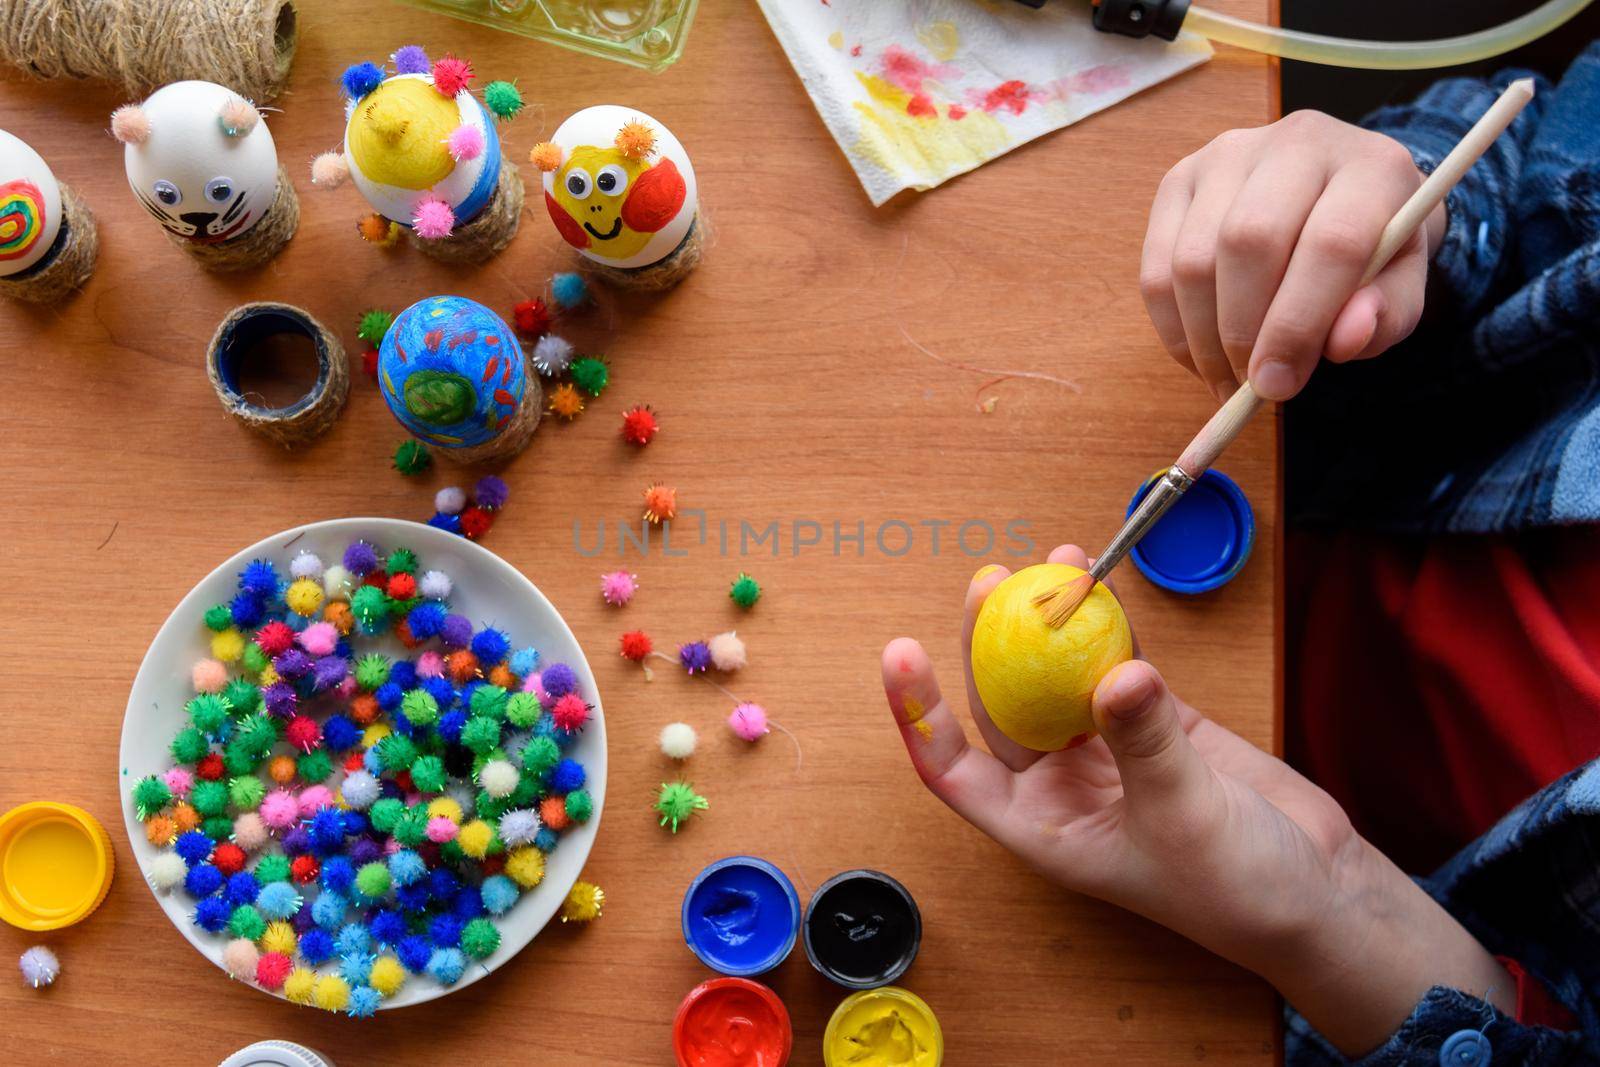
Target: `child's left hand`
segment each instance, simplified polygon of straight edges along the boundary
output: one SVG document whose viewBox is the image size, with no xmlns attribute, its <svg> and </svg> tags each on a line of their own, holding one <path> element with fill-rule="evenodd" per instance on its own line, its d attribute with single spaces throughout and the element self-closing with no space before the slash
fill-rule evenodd
<svg viewBox="0 0 1600 1067">
<path fill-rule="evenodd" d="M 1498 978 L 1502 995 L 1510 990 L 1502 969 L 1454 920 L 1354 831 L 1342 810 L 1327 794 L 1283 763 L 1176 699 L 1152 665 L 1137 659 L 1112 670 L 1096 689 L 1092 711 L 1101 736 L 1076 749 L 1045 753 L 1027 750 L 1000 734 L 987 717 L 971 681 L 969 638 L 978 608 L 1008 572 L 996 566 L 979 572 L 968 589 L 963 637 L 969 707 L 991 752 L 973 749 L 939 689 L 926 653 L 914 640 L 901 637 L 884 648 L 882 668 L 886 695 L 913 763 L 926 786 L 957 812 L 1057 883 L 1136 911 L 1267 977 L 1332 1040 L 1354 1054 L 1372 1048 L 1400 1024 L 1431 984 L 1455 984 L 1481 993 Z M 1048 559 L 1087 568 L 1088 560 L 1077 546 L 1061 546 Z M 908 697 L 926 710 L 914 719 L 907 716 Z"/>
</svg>

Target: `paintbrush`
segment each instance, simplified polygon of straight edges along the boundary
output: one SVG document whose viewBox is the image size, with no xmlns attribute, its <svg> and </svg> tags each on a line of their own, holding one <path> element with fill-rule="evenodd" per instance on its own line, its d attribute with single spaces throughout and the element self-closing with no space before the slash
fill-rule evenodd
<svg viewBox="0 0 1600 1067">
<path fill-rule="evenodd" d="M 1219 408 L 1178 459 L 1154 484 L 1086 573 L 1036 596 L 1032 603 L 1046 613 L 1046 624 L 1056 629 L 1068 621 L 1092 591 L 1188 489 L 1236 437 L 1263 403 L 1247 381 Z M 1535 94 L 1532 78 L 1514 80 L 1386 225 L 1357 288 L 1369 284 Z"/>
</svg>

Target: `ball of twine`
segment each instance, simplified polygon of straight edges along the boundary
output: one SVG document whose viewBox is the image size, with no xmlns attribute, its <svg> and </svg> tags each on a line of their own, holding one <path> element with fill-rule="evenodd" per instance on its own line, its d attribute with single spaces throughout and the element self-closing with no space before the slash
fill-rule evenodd
<svg viewBox="0 0 1600 1067">
<path fill-rule="evenodd" d="M 709 229 L 703 214 L 697 214 L 683 240 L 673 252 L 655 263 L 636 268 L 620 268 L 585 259 L 583 266 L 616 287 L 637 291 L 664 291 L 678 285 L 700 262 L 708 239 Z"/>
<path fill-rule="evenodd" d="M 420 238 L 414 231 L 408 231 L 412 242 L 420 251 L 438 261 L 455 265 L 468 265 L 482 263 L 505 249 L 517 233 L 525 197 L 524 185 L 516 166 L 507 159 L 503 159 L 497 185 L 489 201 L 478 215 L 455 229 L 450 236 L 437 239 Z"/>
<path fill-rule="evenodd" d="M 62 221 L 54 244 L 42 259 L 24 272 L 0 278 L 0 295 L 31 303 L 46 304 L 58 302 L 87 282 L 97 261 L 98 235 L 94 214 L 66 183 L 60 183 Z"/>
<path fill-rule="evenodd" d="M 285 168 L 280 165 L 274 198 L 267 211 L 257 223 L 238 237 L 213 244 L 203 244 L 167 232 L 168 239 L 210 271 L 221 273 L 244 270 L 264 264 L 279 252 L 296 232 L 300 216 L 298 199 Z"/>
<path fill-rule="evenodd" d="M 511 457 L 521 452 L 527 445 L 540 421 L 544 403 L 544 393 L 538 380 L 531 373 L 525 381 L 523 398 L 512 417 L 495 437 L 479 445 L 466 447 L 437 447 L 434 454 L 455 463 L 468 464 Z"/>
<path fill-rule="evenodd" d="M 222 320 L 207 349 L 207 374 L 225 410 L 249 428 L 288 447 L 314 440 L 333 424 L 345 404 L 349 386 L 349 369 L 343 348 L 337 338 L 306 311 L 293 305 L 271 302 L 253 302 L 237 307 Z M 318 367 L 316 383 L 306 396 L 282 408 L 269 408 L 255 402 L 240 392 L 235 384 L 238 361 L 265 337 L 290 332 L 300 333 L 313 339 Z"/>
<path fill-rule="evenodd" d="M 120 84 L 130 96 L 141 97 L 169 82 L 190 79 L 212 81 L 226 86 L 261 104 L 281 93 L 295 52 L 296 16 L 292 0 L 5 0 L 0 5 L 0 62 L 43 78 L 93 78 Z"/>
</svg>

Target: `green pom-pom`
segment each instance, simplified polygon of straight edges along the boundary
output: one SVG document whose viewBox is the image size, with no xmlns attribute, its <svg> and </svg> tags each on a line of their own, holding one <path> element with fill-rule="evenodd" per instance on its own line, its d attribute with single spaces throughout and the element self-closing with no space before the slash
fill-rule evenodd
<svg viewBox="0 0 1600 1067">
<path fill-rule="evenodd" d="M 260 707 L 262 700 L 260 688 L 244 678 L 235 678 L 228 683 L 223 691 L 223 696 L 232 706 L 236 713 L 246 715 L 253 713 Z"/>
<path fill-rule="evenodd" d="M 429 469 L 433 462 L 431 453 L 421 441 L 414 439 L 408 439 L 398 444 L 393 457 L 393 467 L 403 475 L 414 475 L 422 473 Z"/>
<path fill-rule="evenodd" d="M 278 728 L 272 718 L 264 714 L 257 714 L 246 717 L 239 722 L 229 746 L 236 745 L 258 757 L 265 757 L 278 739 Z"/>
<path fill-rule="evenodd" d="M 511 725 L 520 729 L 529 729 L 536 725 L 542 710 L 535 695 L 528 692 L 518 692 L 509 696 L 505 709 L 506 718 Z"/>
<path fill-rule="evenodd" d="M 501 936 L 493 922 L 485 918 L 475 918 L 463 928 L 460 941 L 462 950 L 474 959 L 482 960 L 490 955 L 499 947 Z"/>
<path fill-rule="evenodd" d="M 258 808 L 265 795 L 265 787 L 259 778 L 252 775 L 235 777 L 229 781 L 228 788 L 230 802 L 236 810 L 246 811 Z"/>
<path fill-rule="evenodd" d="M 215 734 L 228 719 L 231 706 L 222 696 L 214 694 L 201 694 L 191 699 L 185 707 L 193 726 L 209 736 Z"/>
<path fill-rule="evenodd" d="M 380 687 L 388 680 L 391 664 L 388 657 L 376 653 L 372 653 L 358 658 L 355 668 L 355 676 L 357 683 L 363 690 L 372 691 Z"/>
<path fill-rule="evenodd" d="M 415 553 L 406 548 L 397 548 L 390 553 L 385 564 L 385 572 L 391 575 L 399 573 L 414 574 L 418 568 L 418 561 Z"/>
<path fill-rule="evenodd" d="M 395 317 L 389 312 L 378 309 L 372 309 L 363 313 L 358 323 L 357 336 L 374 347 L 380 346 Z"/>
<path fill-rule="evenodd" d="M 173 739 L 168 749 L 176 762 L 182 764 L 192 764 L 203 758 L 209 752 L 209 745 L 204 734 L 197 727 L 189 727 L 179 732 Z"/>
<path fill-rule="evenodd" d="M 432 793 L 442 792 L 449 783 L 449 775 L 442 759 L 435 755 L 422 755 L 415 760 L 410 768 L 412 780 L 417 789 L 423 792 Z"/>
<path fill-rule="evenodd" d="M 229 840 L 233 833 L 233 820 L 225 815 L 216 815 L 203 820 L 201 830 L 206 836 L 217 842 Z"/>
<path fill-rule="evenodd" d="M 378 754 L 379 760 L 384 769 L 396 772 L 407 769 L 414 763 L 418 756 L 416 745 L 409 737 L 399 734 L 391 734 L 380 741 L 378 745 Z"/>
<path fill-rule="evenodd" d="M 489 82 L 484 88 L 484 104 L 500 120 L 510 120 L 523 108 L 523 98 L 514 83 L 502 80 Z"/>
<path fill-rule="evenodd" d="M 729 597 L 741 608 L 749 609 L 759 600 L 761 593 L 761 588 L 757 581 L 746 573 L 741 572 L 731 585 Z"/>
<path fill-rule="evenodd" d="M 245 904 L 235 908 L 230 917 L 228 927 L 233 936 L 253 941 L 259 940 L 266 931 L 267 922 L 253 905 Z"/>
<path fill-rule="evenodd" d="M 305 782 L 315 784 L 324 782 L 332 773 L 333 768 L 331 758 L 326 750 L 320 748 L 296 756 L 296 767 L 298 776 Z"/>
<path fill-rule="evenodd" d="M 489 717 L 498 721 L 505 719 L 507 714 L 508 695 L 506 690 L 498 685 L 482 684 L 475 688 L 470 699 L 470 711 L 472 715 Z"/>
<path fill-rule="evenodd" d="M 453 866 L 460 866 L 467 862 L 468 858 L 454 839 L 440 845 L 440 855 L 445 862 Z"/>
<path fill-rule="evenodd" d="M 269 658 L 256 642 L 252 641 L 247 644 L 242 657 L 243 666 L 250 673 L 258 674 L 265 669 L 270 662 Z"/>
<path fill-rule="evenodd" d="M 588 791 L 580 789 L 567 794 L 565 798 L 565 810 L 568 817 L 576 822 L 586 822 L 593 815 L 593 799 Z"/>
<path fill-rule="evenodd" d="M 653 808 L 660 816 L 660 826 L 669 828 L 675 835 L 681 827 L 694 813 L 709 808 L 708 800 L 695 792 L 689 782 L 680 781 L 671 783 L 663 783 Z"/>
<path fill-rule="evenodd" d="M 220 781 L 208 780 L 201 780 L 194 783 L 190 795 L 190 802 L 197 812 L 204 817 L 222 815 L 225 811 L 229 800 L 227 787 Z"/>
<path fill-rule="evenodd" d="M 388 615 L 389 601 L 384 591 L 376 586 L 363 585 L 355 591 L 350 601 L 352 612 L 366 630 L 375 630 L 380 627 Z"/>
<path fill-rule="evenodd" d="M 254 873 L 259 883 L 264 884 L 288 881 L 291 875 L 291 864 L 288 857 L 280 853 L 274 853 L 262 857 L 254 869 Z"/>
<path fill-rule="evenodd" d="M 264 757 L 254 749 L 235 740 L 229 742 L 223 751 L 223 765 L 228 774 L 238 776 L 253 774 Z"/>
<path fill-rule="evenodd" d="M 539 800 L 546 794 L 547 790 L 541 778 L 525 772 L 519 781 L 517 786 L 507 798 L 507 810 L 516 807 L 527 807 Z"/>
<path fill-rule="evenodd" d="M 146 819 L 157 813 L 173 799 L 171 791 L 162 779 L 152 775 L 139 780 L 134 786 L 132 796 L 140 819 Z"/>
<path fill-rule="evenodd" d="M 486 716 L 475 716 L 468 721 L 462 729 L 461 742 L 465 747 L 482 756 L 499 745 L 501 736 L 501 725 L 499 721 Z"/>
<path fill-rule="evenodd" d="M 542 775 L 548 772 L 559 763 L 561 756 L 559 748 L 553 738 L 540 736 L 529 740 L 523 750 L 521 757 L 524 769 L 531 774 Z"/>
<path fill-rule="evenodd" d="M 412 848 L 425 843 L 428 818 L 426 807 L 419 804 L 407 809 L 393 827 L 392 836 L 402 844 Z"/>
<path fill-rule="evenodd" d="M 404 802 L 395 797 L 386 797 L 375 801 L 369 810 L 369 820 L 373 828 L 381 833 L 391 833 L 406 810 Z"/>
<path fill-rule="evenodd" d="M 440 712 L 437 701 L 428 691 L 419 688 L 406 692 L 402 698 L 401 709 L 407 720 L 417 727 L 429 727 L 439 720 Z"/>
<path fill-rule="evenodd" d="M 387 866 L 381 862 L 371 862 L 360 867 L 355 876 L 355 887 L 362 896 L 372 900 L 380 899 L 388 893 L 391 883 L 390 873 Z"/>
<path fill-rule="evenodd" d="M 221 632 L 232 626 L 232 612 L 227 604 L 217 604 L 207 609 L 203 617 L 204 625 L 209 629 L 215 632 Z"/>
<path fill-rule="evenodd" d="M 572 361 L 569 368 L 572 381 L 579 389 L 593 397 L 598 397 L 609 383 L 609 369 L 604 360 L 596 357 L 580 357 Z"/>
<path fill-rule="evenodd" d="M 480 789 L 475 795 L 474 802 L 474 809 L 479 818 L 491 822 L 497 821 L 512 805 L 509 797 L 501 798 L 495 797 Z"/>
</svg>

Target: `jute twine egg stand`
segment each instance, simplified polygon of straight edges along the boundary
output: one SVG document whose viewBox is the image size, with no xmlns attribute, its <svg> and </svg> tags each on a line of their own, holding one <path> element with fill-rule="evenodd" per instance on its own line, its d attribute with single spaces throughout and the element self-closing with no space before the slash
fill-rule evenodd
<svg viewBox="0 0 1600 1067">
<path fill-rule="evenodd" d="M 434 449 L 434 454 L 451 462 L 464 465 L 509 458 L 525 449 L 540 421 L 544 403 L 543 388 L 536 375 L 530 373 L 525 380 L 523 396 L 517 409 L 497 436 L 479 445 L 455 448 L 439 447 Z"/>
<path fill-rule="evenodd" d="M 412 230 L 407 231 L 411 243 L 426 255 L 438 261 L 455 265 L 469 265 L 483 263 L 506 248 L 517 233 L 525 200 L 524 184 L 516 166 L 508 160 L 502 159 L 500 173 L 494 193 L 481 212 L 469 221 L 455 228 L 451 236 L 435 239 L 421 238 Z"/>
<path fill-rule="evenodd" d="M 208 376 L 225 410 L 247 427 L 289 448 L 316 439 L 333 424 L 346 402 L 349 388 L 349 371 L 344 349 L 334 334 L 298 306 L 272 302 L 254 302 L 238 306 L 223 319 L 209 345 L 207 355 Z M 284 407 L 271 408 L 253 401 L 238 388 L 239 365 L 265 338 L 290 333 L 311 338 L 316 352 L 317 380 L 307 395 Z"/>
<path fill-rule="evenodd" d="M 41 260 L 25 271 L 0 278 L 0 295 L 28 303 L 47 304 L 58 302 L 87 282 L 93 271 L 98 255 L 98 237 L 95 217 L 85 202 L 65 183 L 60 183 L 62 219 L 54 244 Z"/>
<path fill-rule="evenodd" d="M 223 242 L 208 244 L 191 241 L 168 232 L 168 239 L 208 270 L 219 273 L 247 270 L 266 263 L 283 248 L 296 232 L 300 216 L 299 202 L 286 169 L 280 163 L 274 199 L 262 219 L 240 236 Z"/>
<path fill-rule="evenodd" d="M 616 287 L 630 290 L 659 292 L 673 288 L 691 273 L 700 262 L 709 237 L 709 229 L 703 212 L 699 212 L 676 250 L 660 260 L 639 268 L 622 268 L 606 265 L 585 257 L 583 268 Z"/>
</svg>

